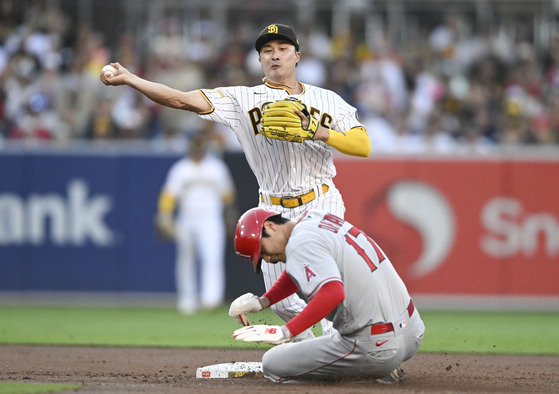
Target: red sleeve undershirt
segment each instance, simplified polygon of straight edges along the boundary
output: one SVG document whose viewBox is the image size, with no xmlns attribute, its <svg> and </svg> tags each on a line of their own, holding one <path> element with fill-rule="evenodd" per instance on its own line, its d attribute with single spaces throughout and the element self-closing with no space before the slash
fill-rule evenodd
<svg viewBox="0 0 559 394">
<path fill-rule="evenodd" d="M 272 305 L 283 299 L 288 297 L 298 291 L 298 287 L 284 269 L 279 279 L 270 287 L 270 289 L 262 296 L 268 298 L 270 305 Z"/>
<path fill-rule="evenodd" d="M 313 326 L 330 313 L 341 302 L 345 299 L 345 294 L 342 282 L 338 281 L 332 281 L 323 285 L 320 289 L 303 310 L 303 311 L 287 323 L 286 326 L 294 337 L 306 329 Z M 298 289 L 294 281 L 287 275 L 285 270 L 278 280 L 263 296 L 269 299 L 271 305 L 283 299 L 296 292 Z"/>
</svg>

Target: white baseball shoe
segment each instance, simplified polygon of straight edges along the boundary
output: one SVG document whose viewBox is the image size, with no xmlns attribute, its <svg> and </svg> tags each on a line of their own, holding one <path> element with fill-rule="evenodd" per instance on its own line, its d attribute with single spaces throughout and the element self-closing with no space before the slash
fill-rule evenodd
<svg viewBox="0 0 559 394">
<path fill-rule="evenodd" d="M 404 374 L 402 369 L 399 367 L 395 369 L 391 372 L 391 373 L 383 377 L 379 378 L 376 379 L 377 382 L 383 384 L 393 384 L 401 382 L 403 379 Z"/>
</svg>

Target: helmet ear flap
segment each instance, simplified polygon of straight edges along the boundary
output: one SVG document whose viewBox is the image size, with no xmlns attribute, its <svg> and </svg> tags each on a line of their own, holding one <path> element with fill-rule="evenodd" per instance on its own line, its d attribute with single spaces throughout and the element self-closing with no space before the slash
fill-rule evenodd
<svg viewBox="0 0 559 394">
<path fill-rule="evenodd" d="M 264 222 L 270 217 L 279 215 L 277 212 L 263 208 L 257 207 L 246 211 L 239 219 L 236 227 L 234 240 L 235 250 L 238 256 L 252 262 L 254 270 L 257 274 L 261 272 L 261 241 Z"/>
</svg>

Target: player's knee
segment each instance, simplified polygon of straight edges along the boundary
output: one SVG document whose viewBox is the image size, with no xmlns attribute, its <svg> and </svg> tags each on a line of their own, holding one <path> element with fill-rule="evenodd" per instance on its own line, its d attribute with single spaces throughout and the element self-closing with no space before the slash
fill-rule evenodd
<svg viewBox="0 0 559 394">
<path fill-rule="evenodd" d="M 262 362 L 262 366 L 264 375 L 269 379 L 275 382 L 280 382 L 282 376 L 286 376 L 286 372 L 285 367 L 290 363 L 286 363 L 283 357 L 284 352 L 282 351 L 286 344 L 275 347 L 269 350 L 263 355 Z"/>
</svg>

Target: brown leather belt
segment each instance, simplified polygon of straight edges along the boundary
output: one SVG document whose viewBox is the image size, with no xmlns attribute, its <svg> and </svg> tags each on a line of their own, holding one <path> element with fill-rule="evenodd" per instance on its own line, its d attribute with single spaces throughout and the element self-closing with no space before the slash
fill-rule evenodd
<svg viewBox="0 0 559 394">
<path fill-rule="evenodd" d="M 371 335 L 376 335 L 394 331 L 394 328 L 392 323 L 378 323 L 380 324 L 375 324 L 371 326 Z M 410 300 L 410 302 L 407 308 L 408 315 L 411 317 L 415 309 L 415 307 L 412 300 Z"/>
<path fill-rule="evenodd" d="M 279 205 L 283 207 L 290 208 L 294 208 L 305 204 L 312 201 L 316 198 L 316 194 L 314 190 L 312 190 L 307 193 L 297 196 L 290 196 L 278 197 L 270 196 L 270 200 L 271 204 L 275 205 Z M 329 186 L 323 183 L 322 188 L 322 192 L 325 193 L 329 190 Z M 264 202 L 264 197 L 261 193 L 261 201 Z"/>
</svg>

